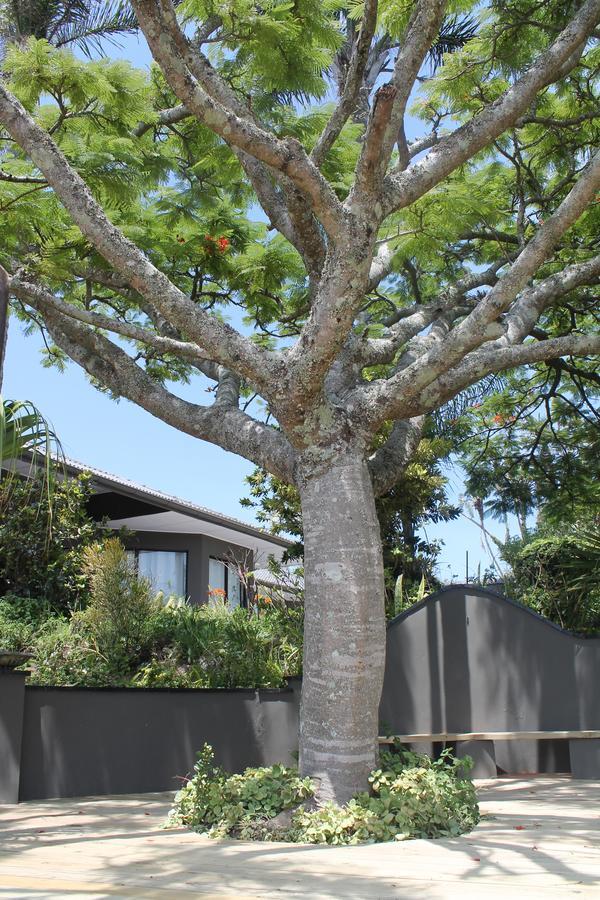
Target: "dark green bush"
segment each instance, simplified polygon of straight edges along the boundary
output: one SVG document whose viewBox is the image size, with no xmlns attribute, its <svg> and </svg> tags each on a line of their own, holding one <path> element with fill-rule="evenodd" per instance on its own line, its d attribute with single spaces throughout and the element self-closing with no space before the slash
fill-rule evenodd
<svg viewBox="0 0 600 900">
<path fill-rule="evenodd" d="M 0 479 L 0 594 L 10 602 L 17 597 L 28 599 L 35 615 L 42 609 L 56 613 L 66 614 L 85 605 L 87 598 L 87 582 L 82 563 L 84 548 L 100 538 L 101 528 L 87 515 L 86 502 L 90 494 L 89 479 L 84 476 L 63 481 L 54 480 L 51 496 L 42 477 L 38 480 Z M 21 612 L 26 608 L 21 604 Z"/>
<path fill-rule="evenodd" d="M 249 768 L 241 775 L 229 775 L 215 765 L 211 748 L 206 744 L 199 757 L 192 777 L 178 793 L 169 820 L 171 824 L 184 825 L 213 837 L 235 836 L 245 839 L 281 840 L 310 843 L 347 844 L 403 840 L 408 838 L 454 836 L 471 830 L 480 821 L 474 785 L 462 777 L 466 761 L 453 759 L 448 751 L 436 762 L 426 756 L 399 750 L 382 752 L 379 769 L 370 775 L 371 791 L 360 794 L 343 807 L 330 803 L 318 809 L 304 802 L 313 797 L 313 786 L 309 778 L 300 778 L 296 770 L 279 765 L 257 769 Z M 293 810 L 285 824 L 271 821 L 284 810 Z"/>
<path fill-rule="evenodd" d="M 596 523 L 568 526 L 563 529 L 542 529 L 522 539 L 514 539 L 503 546 L 503 556 L 511 567 L 513 575 L 505 580 L 507 593 L 563 628 L 581 634 L 600 634 L 600 541 Z"/>
<path fill-rule="evenodd" d="M 232 688 L 239 687 L 277 687 L 282 685 L 286 677 L 300 674 L 302 661 L 302 615 L 298 611 L 273 609 L 259 614 L 255 611 L 239 608 L 230 611 L 222 602 L 207 606 L 189 606 L 167 607 L 164 614 L 169 616 L 169 645 L 163 654 L 153 659 L 140 669 L 135 677 L 135 683 L 141 686 L 175 686 Z"/>
</svg>

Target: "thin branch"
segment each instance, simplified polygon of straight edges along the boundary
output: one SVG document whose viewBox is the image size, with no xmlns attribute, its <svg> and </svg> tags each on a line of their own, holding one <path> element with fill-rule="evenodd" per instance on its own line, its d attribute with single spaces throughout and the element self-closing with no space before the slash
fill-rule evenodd
<svg viewBox="0 0 600 900">
<path fill-rule="evenodd" d="M 157 417 L 181 431 L 246 457 L 254 463 L 267 468 L 286 481 L 292 481 L 295 454 L 284 435 L 274 428 L 258 422 L 237 408 L 226 404 L 221 404 L 205 407 L 190 403 L 172 393 L 155 381 L 122 350 L 98 332 L 93 331 L 71 318 L 47 309 L 45 313 L 45 322 L 54 341 L 93 378 L 110 390 L 114 395 L 125 397 Z"/>
<path fill-rule="evenodd" d="M 311 201 L 315 212 L 331 239 L 339 238 L 345 232 L 342 206 L 330 185 L 310 160 L 299 141 L 289 138 L 281 140 L 257 124 L 248 109 L 233 95 L 233 91 L 221 79 L 199 50 L 192 49 L 178 25 L 174 9 L 170 0 L 133 0 L 134 9 L 153 55 L 171 88 L 178 97 L 197 118 L 229 144 L 235 146 L 290 178 Z"/>
<path fill-rule="evenodd" d="M 496 138 L 528 110 L 540 90 L 564 76 L 577 65 L 586 40 L 597 25 L 600 15 L 600 0 L 587 0 L 554 42 L 520 78 L 497 100 L 487 106 L 469 122 L 442 139 L 424 159 L 398 174 L 390 173 L 385 180 L 386 195 L 383 204 L 383 217 L 414 202 Z"/>
<path fill-rule="evenodd" d="M 328 152 L 332 147 L 348 119 L 354 111 L 362 85 L 372 40 L 374 35 L 377 19 L 377 0 L 366 0 L 359 35 L 353 49 L 348 68 L 342 94 L 331 117 L 316 144 L 311 154 L 311 158 L 314 164 L 320 168 Z"/>
</svg>

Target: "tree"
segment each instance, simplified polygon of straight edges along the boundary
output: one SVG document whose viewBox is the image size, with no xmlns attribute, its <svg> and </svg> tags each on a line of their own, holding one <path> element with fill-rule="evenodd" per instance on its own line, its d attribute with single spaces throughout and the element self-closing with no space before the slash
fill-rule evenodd
<svg viewBox="0 0 600 900">
<path fill-rule="evenodd" d="M 94 50 L 102 52 L 106 40 L 113 41 L 121 34 L 136 31 L 136 20 L 128 4 L 122 0 L 58 0 L 1 0 L 0 5 L 0 36 L 5 43 L 26 41 L 30 37 L 41 38 L 58 47 L 74 45 L 89 57 Z"/>
<path fill-rule="evenodd" d="M 6 602 L 16 602 L 14 598 L 26 598 L 19 606 L 25 605 L 32 616 L 45 612 L 66 614 L 86 604 L 88 590 L 87 579 L 82 569 L 84 548 L 104 537 L 103 530 L 87 513 L 86 504 L 90 495 L 89 478 L 69 479 L 55 482 L 51 497 L 44 488 L 44 473 L 38 473 L 37 480 L 20 479 L 8 484 L 5 478 L 0 481 L 0 596 L 9 595 Z"/>
<path fill-rule="evenodd" d="M 122 0 L 115 2 L 104 2 L 100 0 L 29 0 L 0 0 L 0 61 L 4 57 L 5 47 L 11 43 L 23 43 L 30 37 L 43 38 L 56 46 L 77 46 L 87 57 L 95 50 L 101 52 L 106 39 L 115 43 L 118 36 L 136 30 L 136 20 L 127 3 Z M 9 295 L 5 272 L 0 267 L 0 391 L 2 387 L 5 356 L 8 333 Z"/>
<path fill-rule="evenodd" d="M 314 0 L 297 0 L 293 5 L 234 0 L 214 6 L 204 0 L 134 0 L 132 5 L 156 63 L 149 79 L 120 61 L 81 61 L 38 40 L 8 52 L 0 92 L 3 212 L 2 258 L 13 299 L 52 337 L 51 358 L 72 358 L 103 389 L 127 398 L 177 428 L 243 456 L 300 490 L 305 542 L 305 651 L 299 767 L 319 781 L 319 798 L 343 801 L 365 785 L 377 753 L 378 705 L 384 670 L 385 636 L 383 560 L 374 498 L 394 486 L 416 449 L 426 414 L 492 374 L 549 359 L 588 357 L 600 348 L 592 317 L 576 313 L 557 337 L 544 333 L 547 310 L 564 305 L 573 291 L 598 283 L 600 257 L 589 235 L 597 234 L 600 154 L 592 152 L 597 143 L 597 41 L 600 1 L 459 3 L 479 18 L 478 32 L 431 74 L 427 57 L 452 6 L 439 0 L 353 4 L 344 13 Z M 212 405 L 185 401 L 165 384 L 200 372 L 214 385 Z M 368 95 L 367 69 L 372 48 L 383 38 L 391 49 Z M 253 336 L 223 320 L 224 307 L 241 306 Z M 409 141 L 409 103 L 419 116 L 421 133 Z M 373 454 L 373 436 L 387 424 L 390 437 Z M 362 102 L 369 115 L 352 117 Z"/>
<path fill-rule="evenodd" d="M 531 524 L 531 515 L 550 526 L 573 522 L 597 509 L 600 498 L 598 483 L 598 455 L 600 448 L 600 412 L 598 408 L 597 372 L 588 364 L 555 360 L 523 372 L 512 372 L 503 390 L 492 395 L 468 413 L 467 437 L 462 443 L 460 459 L 467 473 L 466 485 L 469 494 L 483 501 L 493 516 L 501 519 L 510 514 L 516 515 L 523 537 Z"/>
</svg>

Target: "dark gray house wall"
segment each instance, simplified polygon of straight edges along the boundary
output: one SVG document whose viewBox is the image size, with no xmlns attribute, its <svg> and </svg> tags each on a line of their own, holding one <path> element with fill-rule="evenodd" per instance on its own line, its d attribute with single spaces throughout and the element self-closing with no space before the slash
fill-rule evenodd
<svg viewBox="0 0 600 900">
<path fill-rule="evenodd" d="M 135 550 L 180 551 L 187 552 L 187 595 L 194 604 L 207 603 L 209 583 L 209 561 L 210 557 L 226 560 L 234 559 L 248 569 L 253 569 L 253 553 L 249 549 L 223 542 L 211 537 L 197 534 L 150 532 L 139 531 L 126 536 L 124 542 L 127 549 Z"/>
</svg>

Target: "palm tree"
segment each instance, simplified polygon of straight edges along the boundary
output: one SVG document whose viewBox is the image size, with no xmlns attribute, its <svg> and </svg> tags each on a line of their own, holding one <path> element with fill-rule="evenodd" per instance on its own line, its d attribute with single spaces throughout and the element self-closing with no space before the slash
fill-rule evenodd
<svg viewBox="0 0 600 900">
<path fill-rule="evenodd" d="M 61 444 L 51 426 L 38 409 L 30 401 L 6 400 L 0 397 L 0 473 L 5 487 L 0 496 L 0 517 L 3 512 L 4 504 L 9 503 L 12 495 L 11 486 L 20 474 L 17 468 L 18 462 L 28 458 L 30 482 L 32 490 L 32 500 L 40 494 L 47 494 L 50 509 L 49 530 L 52 526 L 52 506 L 53 502 L 56 470 L 56 463 L 65 460 Z"/>
<path fill-rule="evenodd" d="M 51 426 L 38 409 L 30 401 L 4 400 L 0 396 L 0 464 L 20 458 L 24 453 L 28 453 L 35 462 L 40 454 L 47 460 L 62 454 L 61 445 Z"/>
<path fill-rule="evenodd" d="M 5 0 L 0 5 L 2 16 L 5 43 L 22 42 L 31 37 L 45 40 L 57 47 L 70 45 L 75 46 L 87 56 L 97 53 L 102 55 L 104 42 L 117 43 L 119 35 L 134 32 L 137 27 L 135 16 L 128 3 L 123 0 Z"/>
</svg>

